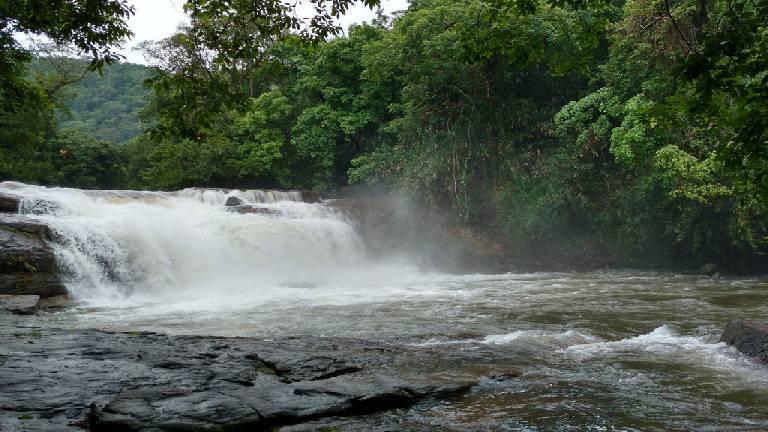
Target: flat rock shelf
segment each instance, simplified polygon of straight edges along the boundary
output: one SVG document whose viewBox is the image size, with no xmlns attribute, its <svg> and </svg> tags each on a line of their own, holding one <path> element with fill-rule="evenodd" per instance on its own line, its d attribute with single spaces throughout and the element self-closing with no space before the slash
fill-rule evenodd
<svg viewBox="0 0 768 432">
<path fill-rule="evenodd" d="M 368 414 L 411 405 L 426 398 L 450 398 L 468 391 L 480 378 L 453 371 L 434 369 L 442 350 L 430 350 L 345 338 L 294 337 L 277 339 L 231 338 L 184 336 L 173 337 L 150 333 L 114 333 L 92 330 L 78 331 L 6 326 L 1 329 L 0 342 L 0 430 L 88 430 L 101 431 L 266 430 L 328 418 Z"/>
</svg>

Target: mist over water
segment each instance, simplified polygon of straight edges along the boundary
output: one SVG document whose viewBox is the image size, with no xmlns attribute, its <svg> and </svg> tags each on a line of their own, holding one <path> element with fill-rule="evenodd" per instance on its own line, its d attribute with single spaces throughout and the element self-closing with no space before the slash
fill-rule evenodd
<svg viewBox="0 0 768 432">
<path fill-rule="evenodd" d="M 52 243 L 67 278 L 67 285 L 78 305 L 72 309 L 33 318 L 46 325 L 184 334 L 270 337 L 300 335 L 360 337 L 402 343 L 425 350 L 450 348 L 445 363 L 460 369 L 464 357 L 492 368 L 519 368 L 520 378 L 507 383 L 486 379 L 466 397 L 445 403 L 423 403 L 396 415 L 404 430 L 768 430 L 768 371 L 718 340 L 724 325 L 731 319 L 768 316 L 768 282 L 755 278 L 707 278 L 702 276 L 628 270 L 598 272 L 478 274 L 453 275 L 422 271 L 405 259 L 371 254 L 352 222 L 328 205 L 302 202 L 299 192 L 235 191 L 191 189 L 175 192 L 89 191 L 40 187 L 4 182 L 0 190 L 24 196 L 21 212 L 48 224 L 55 233 Z M 228 211 L 223 204 L 230 195 L 269 211 L 250 215 Z"/>
</svg>

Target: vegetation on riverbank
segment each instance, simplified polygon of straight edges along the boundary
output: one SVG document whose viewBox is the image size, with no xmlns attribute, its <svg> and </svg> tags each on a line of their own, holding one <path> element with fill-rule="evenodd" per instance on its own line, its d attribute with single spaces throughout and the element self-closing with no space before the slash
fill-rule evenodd
<svg viewBox="0 0 768 432">
<path fill-rule="evenodd" d="M 753 270 L 765 262 L 768 204 L 768 57 L 768 3 L 764 0 L 632 0 L 625 2 L 512 2 L 501 0 L 414 0 L 406 12 L 352 27 L 346 36 L 325 38 L 332 29 L 320 27 L 300 37 L 285 30 L 293 25 L 270 20 L 231 1 L 188 1 L 191 23 L 172 37 L 143 46 L 152 66 L 147 84 L 151 91 L 141 110 L 141 132 L 135 117 L 108 114 L 126 94 L 134 95 L 125 113 L 135 113 L 145 76 L 140 67 L 121 65 L 105 68 L 105 79 L 87 77 L 77 97 L 63 95 L 74 85 L 61 85 L 62 74 L 31 74 L 24 54 L 2 67 L 0 178 L 81 187 L 176 189 L 191 186 L 310 188 L 328 192 L 352 184 L 378 184 L 416 196 L 422 201 L 447 212 L 458 223 L 491 227 L 512 246 L 552 260 L 578 255 L 599 257 L 599 264 L 646 266 L 695 265 L 714 260 L 733 270 Z M 134 86 L 105 102 L 106 91 L 88 92 L 113 76 L 113 71 L 131 71 Z M 232 14 L 223 17 L 216 5 L 233 7 Z M 107 117 L 123 119 L 104 129 Z"/>
</svg>

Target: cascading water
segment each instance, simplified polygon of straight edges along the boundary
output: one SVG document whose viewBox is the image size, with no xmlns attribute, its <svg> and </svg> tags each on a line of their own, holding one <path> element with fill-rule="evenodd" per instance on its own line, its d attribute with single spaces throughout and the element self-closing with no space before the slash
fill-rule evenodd
<svg viewBox="0 0 768 432">
<path fill-rule="evenodd" d="M 76 299 L 96 305 L 164 300 L 207 299 L 215 303 L 227 298 L 238 304 L 260 302 L 291 295 L 292 290 L 332 286 L 336 289 L 360 283 L 362 277 L 374 284 L 378 278 L 363 273 L 378 270 L 367 263 L 363 244 L 351 225 L 338 213 L 321 204 L 304 203 L 300 192 L 264 191 L 255 190 L 231 191 L 208 189 L 187 189 L 175 192 L 99 191 L 40 187 L 11 182 L 0 183 L 0 190 L 23 196 L 20 212 L 50 225 L 55 237 L 54 248 L 71 293 Z M 257 213 L 243 214 L 229 211 L 223 204 L 232 196 L 259 208 Z"/>
</svg>

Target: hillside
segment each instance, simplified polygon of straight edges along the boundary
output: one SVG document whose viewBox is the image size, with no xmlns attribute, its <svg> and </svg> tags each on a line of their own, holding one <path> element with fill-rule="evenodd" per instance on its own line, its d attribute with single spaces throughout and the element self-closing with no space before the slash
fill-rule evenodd
<svg viewBox="0 0 768 432">
<path fill-rule="evenodd" d="M 141 128 L 138 114 L 145 105 L 149 90 L 143 83 L 150 75 L 150 70 L 144 65 L 128 63 L 117 63 L 104 67 L 101 74 L 94 72 L 87 73 L 80 81 L 64 86 L 56 95 L 58 109 L 56 115 L 58 129 L 77 129 L 96 139 L 113 143 L 123 143 L 140 134 Z M 30 63 L 30 73 L 38 79 L 42 79 L 50 88 L 62 82 L 76 81 L 87 67 L 88 60 L 39 58 Z"/>
<path fill-rule="evenodd" d="M 102 76 L 95 72 L 88 74 L 80 83 L 72 85 L 76 96 L 66 104 L 70 112 L 60 115 L 60 127 L 80 129 L 97 139 L 120 144 L 142 133 L 138 114 L 145 104 L 145 99 L 149 91 L 143 84 L 150 74 L 147 66 L 128 63 L 118 63 L 104 68 Z"/>
</svg>

